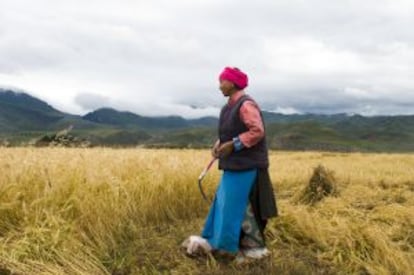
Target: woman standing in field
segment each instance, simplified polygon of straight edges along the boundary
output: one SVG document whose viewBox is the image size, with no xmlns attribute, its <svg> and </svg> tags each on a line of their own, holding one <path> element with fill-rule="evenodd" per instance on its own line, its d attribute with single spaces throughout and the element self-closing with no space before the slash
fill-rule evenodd
<svg viewBox="0 0 414 275">
<path fill-rule="evenodd" d="M 264 229 L 269 218 L 277 216 L 276 204 L 268 172 L 269 163 L 264 124 L 259 106 L 244 90 L 248 85 L 248 76 L 237 68 L 226 67 L 219 76 L 220 88 L 224 96 L 228 98 L 228 103 L 221 109 L 218 132 L 219 138 L 212 148 L 212 155 L 219 159 L 219 169 L 223 170 L 222 177 L 204 226 L 200 240 L 200 245 L 204 250 L 223 251 L 236 255 L 239 251 L 244 256 L 255 258 L 260 258 L 267 255 L 269 251 L 265 247 Z"/>
</svg>

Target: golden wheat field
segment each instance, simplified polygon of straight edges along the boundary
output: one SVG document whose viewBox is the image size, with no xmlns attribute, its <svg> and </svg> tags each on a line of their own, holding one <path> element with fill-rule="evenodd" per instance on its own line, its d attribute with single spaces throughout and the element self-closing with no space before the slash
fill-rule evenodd
<svg viewBox="0 0 414 275">
<path fill-rule="evenodd" d="M 211 257 L 194 259 L 186 257 L 179 245 L 188 235 L 200 233 L 209 205 L 201 198 L 197 184 L 198 176 L 211 157 L 208 150 L 166 150 L 128 149 L 0 148 L 0 274 L 405 274 L 414 274 L 414 154 L 379 154 L 304 152 L 271 152 L 270 172 L 276 193 L 280 216 L 269 223 L 266 232 L 268 246 L 273 254 L 266 259 L 241 265 L 216 260 Z M 314 168 L 320 164 L 334 172 L 338 195 L 327 197 L 313 205 L 301 204 L 297 199 L 308 183 Z M 213 196 L 220 174 L 217 169 L 212 169 L 203 182 L 207 194 Z"/>
</svg>

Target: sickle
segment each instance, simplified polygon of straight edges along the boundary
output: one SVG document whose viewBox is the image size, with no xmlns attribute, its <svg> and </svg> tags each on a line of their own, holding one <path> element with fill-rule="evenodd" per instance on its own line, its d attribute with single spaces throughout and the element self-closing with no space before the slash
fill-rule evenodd
<svg viewBox="0 0 414 275">
<path fill-rule="evenodd" d="M 203 190 L 202 185 L 202 181 L 205 176 L 213 164 L 215 162 L 216 158 L 212 158 L 211 160 L 205 169 L 203 170 L 198 179 L 198 184 L 200 192 L 205 201 L 210 202 L 210 201 L 207 197 Z"/>
</svg>

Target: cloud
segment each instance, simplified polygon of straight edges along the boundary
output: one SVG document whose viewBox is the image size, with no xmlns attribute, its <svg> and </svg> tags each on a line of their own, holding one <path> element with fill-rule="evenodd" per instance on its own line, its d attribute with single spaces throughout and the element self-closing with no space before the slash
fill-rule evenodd
<svg viewBox="0 0 414 275">
<path fill-rule="evenodd" d="M 375 94 L 375 93 L 365 90 L 358 88 L 348 87 L 344 89 L 344 95 L 354 98 L 358 100 L 364 99 L 363 100 L 377 99 L 377 97 Z"/>
<path fill-rule="evenodd" d="M 76 96 L 74 101 L 77 104 L 85 110 L 93 110 L 104 107 L 108 107 L 108 105 L 110 101 L 107 97 L 92 93 L 88 93 L 87 92 L 83 93 L 80 93 Z"/>
<path fill-rule="evenodd" d="M 292 112 L 336 113 L 341 112 L 380 114 L 414 113 L 407 105 L 414 104 L 414 76 L 412 70 L 414 59 L 414 35 L 409 26 L 414 25 L 414 4 L 407 0 L 330 1 L 326 0 L 305 1 L 291 0 L 265 1 L 229 0 L 191 1 L 187 0 L 121 1 L 66 1 L 38 0 L 35 5 L 27 0 L 2 0 L 0 6 L 0 85 L 18 87 L 30 91 L 67 112 L 83 113 L 104 104 L 116 106 L 143 114 L 180 114 L 191 116 L 209 115 L 218 110 L 225 100 L 218 91 L 217 74 L 227 65 L 237 66 L 249 73 L 250 83 L 248 91 L 265 109 Z"/>
<path fill-rule="evenodd" d="M 283 114 L 288 115 L 295 114 L 299 114 L 302 113 L 294 108 L 290 107 L 282 107 L 278 106 L 273 110 L 271 110 L 271 112 Z"/>
</svg>

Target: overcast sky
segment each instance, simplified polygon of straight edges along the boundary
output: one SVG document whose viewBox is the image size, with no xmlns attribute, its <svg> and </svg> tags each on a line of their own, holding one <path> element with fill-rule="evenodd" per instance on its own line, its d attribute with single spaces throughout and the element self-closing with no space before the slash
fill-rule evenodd
<svg viewBox="0 0 414 275">
<path fill-rule="evenodd" d="M 414 0 L 366 0 L 362 1 L 302 0 L 184 0 L 118 1 L 0 0 L 0 87 L 18 88 L 44 100 L 60 110 L 72 113 L 83 114 L 100 107 L 111 107 L 144 115 L 181 115 L 187 117 L 198 117 L 206 115 L 218 115 L 219 107 L 226 102 L 218 89 L 217 76 L 225 66 L 237 66 L 249 75 L 250 84 L 247 90 L 264 109 L 286 113 L 358 113 L 366 115 L 387 114 L 414 114 Z"/>
</svg>

